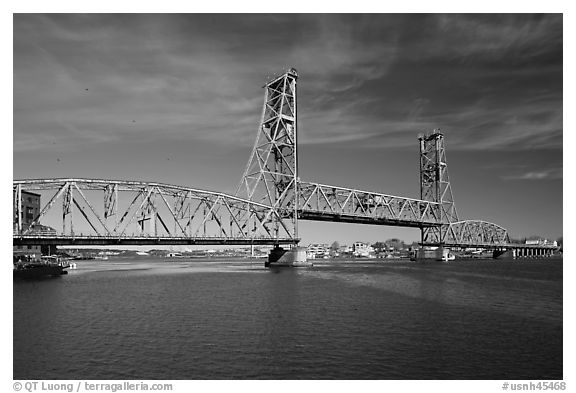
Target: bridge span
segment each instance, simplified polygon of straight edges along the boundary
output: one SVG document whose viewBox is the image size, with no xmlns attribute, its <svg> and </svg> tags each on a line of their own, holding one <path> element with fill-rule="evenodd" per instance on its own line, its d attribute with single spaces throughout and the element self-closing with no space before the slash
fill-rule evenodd
<svg viewBox="0 0 576 393">
<path fill-rule="evenodd" d="M 292 68 L 266 83 L 263 109 L 255 143 L 235 195 L 195 188 L 143 181 L 74 178 L 26 179 L 13 181 L 13 245 L 201 245 L 216 244 L 239 245 L 295 245 L 299 244 L 298 221 L 308 220 L 420 228 L 422 245 L 449 247 L 478 247 L 507 249 L 513 247 L 506 229 L 484 220 L 460 220 L 454 202 L 448 170 L 443 134 L 436 130 L 418 137 L 420 153 L 420 198 L 411 198 L 324 184 L 301 181 L 298 170 L 297 71 Z"/>
</svg>

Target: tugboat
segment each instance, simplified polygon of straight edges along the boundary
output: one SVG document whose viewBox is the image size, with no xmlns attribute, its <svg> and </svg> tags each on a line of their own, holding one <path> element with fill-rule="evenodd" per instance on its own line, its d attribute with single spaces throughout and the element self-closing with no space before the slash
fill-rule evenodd
<svg viewBox="0 0 576 393">
<path fill-rule="evenodd" d="M 60 257 L 52 256 L 45 256 L 39 261 L 19 261 L 14 263 L 13 274 L 13 278 L 20 278 L 24 279 L 33 278 L 52 277 L 64 275 L 69 273 L 65 269 L 70 266 L 58 258 Z"/>
</svg>

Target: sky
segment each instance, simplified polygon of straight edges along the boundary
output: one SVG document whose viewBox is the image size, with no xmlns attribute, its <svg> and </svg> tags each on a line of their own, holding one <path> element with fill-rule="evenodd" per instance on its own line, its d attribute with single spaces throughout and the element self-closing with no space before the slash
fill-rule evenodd
<svg viewBox="0 0 576 393">
<path fill-rule="evenodd" d="M 552 239 L 562 236 L 563 146 L 563 19 L 561 14 L 221 14 L 14 14 L 13 23 L 13 179 L 68 177 L 143 180 L 234 193 L 255 141 L 263 103 L 263 86 L 269 78 L 291 67 L 298 69 L 299 176 L 303 180 L 415 198 L 419 197 L 418 134 L 439 128 L 444 135 L 452 189 L 460 219 L 482 219 L 506 227 L 513 238 L 538 235 Z M 419 230 L 377 226 L 300 222 L 302 244 L 364 241 L 375 242 L 397 237 L 411 242 L 419 239 Z"/>
</svg>

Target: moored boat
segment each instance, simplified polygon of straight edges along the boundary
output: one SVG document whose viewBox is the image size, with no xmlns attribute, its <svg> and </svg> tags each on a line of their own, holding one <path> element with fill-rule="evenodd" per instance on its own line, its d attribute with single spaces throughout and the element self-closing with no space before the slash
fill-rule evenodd
<svg viewBox="0 0 576 393">
<path fill-rule="evenodd" d="M 13 278 L 31 278 L 54 277 L 67 274 L 69 273 L 65 269 L 70 266 L 56 257 L 44 257 L 39 261 L 35 261 L 21 262 L 21 261 L 14 263 L 13 272 Z"/>
</svg>

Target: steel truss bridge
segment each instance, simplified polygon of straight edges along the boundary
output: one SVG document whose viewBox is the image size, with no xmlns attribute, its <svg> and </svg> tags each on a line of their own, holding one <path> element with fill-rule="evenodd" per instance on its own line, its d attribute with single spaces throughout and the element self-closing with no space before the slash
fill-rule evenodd
<svg viewBox="0 0 576 393">
<path fill-rule="evenodd" d="M 266 83 L 263 109 L 255 143 L 243 176 L 234 195 L 194 188 L 150 182 L 78 178 L 13 180 L 13 245 L 196 245 L 219 244 L 235 245 L 298 244 L 298 220 L 308 220 L 421 228 L 421 244 L 466 247 L 502 248 L 512 245 L 506 229 L 489 222 L 478 220 L 459 220 L 449 179 L 443 135 L 436 130 L 418 137 L 420 148 L 420 198 L 416 199 L 323 184 L 300 181 L 298 170 L 297 115 L 297 72 L 293 68 Z"/>
</svg>

